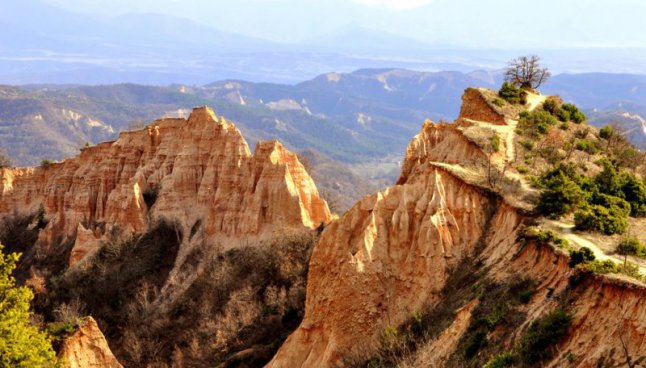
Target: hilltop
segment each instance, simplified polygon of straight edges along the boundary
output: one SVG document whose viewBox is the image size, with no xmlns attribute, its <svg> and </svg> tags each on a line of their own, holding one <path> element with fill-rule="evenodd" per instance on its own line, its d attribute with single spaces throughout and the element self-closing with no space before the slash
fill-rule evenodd
<svg viewBox="0 0 646 368">
<path fill-rule="evenodd" d="M 573 366 L 584 367 L 642 361 L 646 318 L 640 304 L 646 292 L 643 259 L 626 265 L 623 257 L 604 247 L 611 239 L 591 239 L 608 229 L 593 226 L 573 233 L 570 215 L 587 216 L 598 200 L 617 201 L 603 188 L 575 204 L 563 200 L 554 204 L 546 193 L 569 194 L 548 179 L 568 168 L 573 181 L 582 171 L 601 181 L 614 169 L 627 181 L 640 168 L 620 162 L 626 153 L 603 143 L 611 139 L 607 129 L 600 132 L 584 123 L 585 117 L 574 105 L 563 104 L 558 97 L 518 90 L 516 99 L 490 90 L 470 88 L 465 91 L 460 116 L 453 124 L 425 122 L 420 133 L 411 139 L 397 184 L 363 199 L 325 230 L 313 253 L 308 281 L 308 294 L 304 320 L 276 354 L 269 367 L 310 366 L 489 367 Z M 640 229 L 645 222 L 640 214 L 631 212 L 631 228 Z M 646 196 L 632 200 L 630 207 L 639 212 Z M 541 209 L 549 203 L 564 212 L 560 213 Z M 601 217 L 591 222 L 598 225 L 614 219 Z M 614 215 L 628 219 L 628 213 L 620 211 Z M 594 190 L 591 183 L 579 190 Z M 642 178 L 633 182 L 643 186 Z"/>
</svg>

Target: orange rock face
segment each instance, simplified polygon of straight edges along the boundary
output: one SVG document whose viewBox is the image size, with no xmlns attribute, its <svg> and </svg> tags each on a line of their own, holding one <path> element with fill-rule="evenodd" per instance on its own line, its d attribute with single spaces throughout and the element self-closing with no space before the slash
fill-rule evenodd
<svg viewBox="0 0 646 368">
<path fill-rule="evenodd" d="M 93 318 L 89 317 L 73 334 L 64 340 L 59 356 L 63 361 L 65 366 L 69 368 L 121 368 L 123 367 L 117 360 L 111 351 L 104 336 Z"/>
<path fill-rule="evenodd" d="M 330 214 L 326 203 L 318 194 L 316 186 L 295 155 L 276 142 L 259 142 L 253 155 L 238 129 L 223 118 L 217 118 L 209 108 L 195 108 L 188 119 L 161 119 L 142 130 L 121 133 L 116 141 L 103 143 L 84 149 L 78 157 L 44 167 L 31 168 L 1 169 L 0 217 L 9 216 L 16 212 L 27 214 L 35 213 L 40 205 L 44 206 L 48 224 L 39 237 L 39 245 L 46 248 L 57 242 L 76 239 L 70 262 L 76 263 L 95 250 L 106 233 L 118 228 L 123 235 L 141 233 L 155 220 L 166 219 L 179 222 L 186 235 L 194 227 L 203 227 L 204 239 L 227 247 L 234 246 L 241 237 L 249 238 L 260 237 L 284 228 L 315 227 L 330 220 Z"/>
<path fill-rule="evenodd" d="M 283 344 L 267 367 L 323 367 L 352 366 L 355 358 L 375 356 L 385 331 L 400 326 L 416 314 L 445 302 L 442 294 L 451 276 L 467 263 L 476 266 L 491 280 L 507 280 L 523 276 L 537 281 L 536 294 L 524 309 L 530 321 L 557 307 L 557 301 L 550 296 L 565 292 L 573 271 L 568 265 L 568 256 L 548 246 L 520 245 L 518 236 L 530 214 L 487 189 L 453 174 L 462 173 L 468 178 L 474 160 L 486 160 L 486 155 L 480 147 L 465 137 L 457 124 L 434 124 L 426 121 L 421 132 L 410 142 L 397 185 L 363 199 L 338 220 L 326 228 L 312 255 L 308 279 L 305 317 L 298 329 Z M 609 356 L 617 362 L 622 358 L 621 333 L 629 351 L 635 353 L 646 351 L 646 317 L 643 311 L 646 289 L 623 282 L 609 283 L 603 278 L 589 280 L 575 290 L 579 299 L 570 306 L 573 311 L 573 323 L 569 334 L 558 348 L 559 353 L 548 364 L 555 366 L 593 367 L 600 358 Z M 479 300 L 473 299 L 461 305 L 452 324 L 418 351 L 412 366 L 427 367 L 461 366 L 450 359 L 469 324 L 472 310 Z M 463 106 L 463 113 L 474 119 L 493 119 L 492 125 L 502 124 L 498 118 L 486 112 L 476 117 L 481 101 L 467 89 L 464 100 L 467 105 L 475 98 L 475 106 Z M 527 322 L 511 334 L 518 338 L 527 327 Z M 504 343 L 511 350 L 516 341 L 512 335 Z"/>
<path fill-rule="evenodd" d="M 449 271 L 459 266 L 462 259 L 471 256 L 484 239 L 495 239 L 498 244 L 510 246 L 515 243 L 516 233 L 523 217 L 507 206 L 500 205 L 477 188 L 463 182 L 441 168 L 425 162 L 414 165 L 410 173 L 399 185 L 363 199 L 341 218 L 327 227 L 313 253 L 308 282 L 308 294 L 304 321 L 295 333 L 291 335 L 269 365 L 273 367 L 298 367 L 343 365 L 343 358 L 376 347 L 383 332 L 390 326 L 398 326 L 424 307 L 439 302 L 440 293 L 450 275 Z"/>
<path fill-rule="evenodd" d="M 506 123 L 504 115 L 497 112 L 487 101 L 483 95 L 482 90 L 475 88 L 467 88 L 462 98 L 462 104 L 460 112 L 460 119 L 470 119 L 472 120 L 488 122 L 495 125 L 505 125 Z"/>
</svg>

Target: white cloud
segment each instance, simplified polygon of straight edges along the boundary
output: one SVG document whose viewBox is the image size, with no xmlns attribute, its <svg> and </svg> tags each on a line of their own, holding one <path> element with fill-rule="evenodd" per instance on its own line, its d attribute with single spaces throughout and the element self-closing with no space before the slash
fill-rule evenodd
<svg viewBox="0 0 646 368">
<path fill-rule="evenodd" d="M 404 10 L 413 9 L 425 6 L 430 4 L 434 0 L 353 0 L 354 2 L 365 5 L 370 6 L 379 6 L 388 8 L 396 10 Z"/>
</svg>

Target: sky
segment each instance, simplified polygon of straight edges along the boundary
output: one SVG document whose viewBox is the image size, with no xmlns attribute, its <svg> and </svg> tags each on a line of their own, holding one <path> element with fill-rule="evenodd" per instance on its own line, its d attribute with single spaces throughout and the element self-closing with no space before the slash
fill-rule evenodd
<svg viewBox="0 0 646 368">
<path fill-rule="evenodd" d="M 646 16 L 646 0 L 553 0 L 531 1 L 505 0 L 91 0 L 45 0 L 51 4 L 75 11 L 102 17 L 114 17 L 129 13 L 157 13 L 181 17 L 216 28 L 255 37 L 284 42 L 295 42 L 356 27 L 387 32 L 438 44 L 471 47 L 519 48 L 618 47 L 646 48 L 646 35 L 641 24 Z"/>
</svg>

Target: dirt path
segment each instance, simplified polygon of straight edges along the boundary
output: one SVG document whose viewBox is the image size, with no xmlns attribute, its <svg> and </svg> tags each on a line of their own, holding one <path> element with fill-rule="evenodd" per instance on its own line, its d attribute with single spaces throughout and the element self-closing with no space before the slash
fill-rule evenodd
<svg viewBox="0 0 646 368">
<path fill-rule="evenodd" d="M 615 262 L 623 264 L 624 260 L 622 257 L 608 255 L 596 244 L 578 235 L 574 231 L 574 226 L 575 225 L 553 220 L 546 220 L 545 225 L 553 230 L 557 232 L 570 242 L 575 244 L 579 247 L 586 247 L 590 249 L 598 260 L 611 260 Z M 638 265 L 641 274 L 646 275 L 646 267 L 642 265 Z"/>
</svg>

